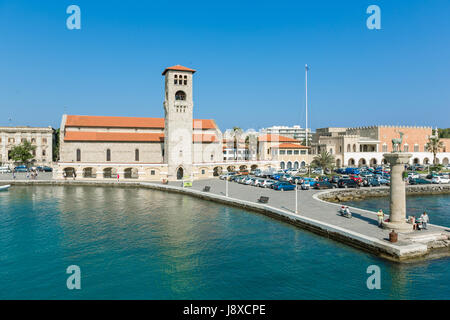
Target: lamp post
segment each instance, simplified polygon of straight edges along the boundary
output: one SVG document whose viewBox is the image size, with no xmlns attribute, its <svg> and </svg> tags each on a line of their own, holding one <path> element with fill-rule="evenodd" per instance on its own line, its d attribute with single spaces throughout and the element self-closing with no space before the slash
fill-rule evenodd
<svg viewBox="0 0 450 320">
<path fill-rule="evenodd" d="M 226 197 L 228 197 L 228 177 L 225 177 L 226 183 Z"/>
<path fill-rule="evenodd" d="M 295 190 L 295 213 L 298 214 L 298 186 L 296 183 Z"/>
</svg>

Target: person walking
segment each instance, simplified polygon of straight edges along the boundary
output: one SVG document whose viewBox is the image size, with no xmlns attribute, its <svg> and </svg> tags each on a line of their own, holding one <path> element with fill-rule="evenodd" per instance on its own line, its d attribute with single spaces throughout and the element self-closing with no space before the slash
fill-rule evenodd
<svg viewBox="0 0 450 320">
<path fill-rule="evenodd" d="M 423 212 L 423 213 L 420 218 L 421 218 L 422 224 L 423 229 L 427 229 L 427 224 L 429 221 L 429 217 L 426 212 Z"/>
<path fill-rule="evenodd" d="M 119 183 L 120 176 L 121 175 L 117 174 L 117 182 Z"/>
<path fill-rule="evenodd" d="M 384 220 L 384 213 L 381 208 L 377 213 L 378 222 L 378 226 L 381 227 L 382 227 L 382 224 Z"/>
</svg>

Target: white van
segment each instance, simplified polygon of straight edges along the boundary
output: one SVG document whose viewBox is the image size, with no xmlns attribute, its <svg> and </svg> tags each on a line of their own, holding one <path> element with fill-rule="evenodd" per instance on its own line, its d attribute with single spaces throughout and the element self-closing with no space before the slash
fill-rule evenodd
<svg viewBox="0 0 450 320">
<path fill-rule="evenodd" d="M 2 174 L 6 173 L 10 173 L 12 172 L 8 166 L 0 166 L 0 173 Z"/>
</svg>

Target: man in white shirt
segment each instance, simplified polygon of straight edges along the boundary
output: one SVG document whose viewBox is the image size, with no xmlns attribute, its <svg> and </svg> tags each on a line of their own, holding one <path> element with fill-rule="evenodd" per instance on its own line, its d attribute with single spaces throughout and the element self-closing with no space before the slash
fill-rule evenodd
<svg viewBox="0 0 450 320">
<path fill-rule="evenodd" d="M 427 224 L 429 221 L 429 217 L 426 212 L 423 212 L 423 213 L 420 218 L 421 218 L 423 229 L 427 229 Z"/>
</svg>

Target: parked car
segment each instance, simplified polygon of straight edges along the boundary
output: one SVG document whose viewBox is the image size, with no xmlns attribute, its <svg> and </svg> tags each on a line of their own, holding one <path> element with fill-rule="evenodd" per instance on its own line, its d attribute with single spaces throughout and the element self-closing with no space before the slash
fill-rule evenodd
<svg viewBox="0 0 450 320">
<path fill-rule="evenodd" d="M 363 186 L 370 187 L 374 187 L 381 186 L 380 182 L 377 179 L 373 178 L 366 178 L 368 179 L 364 179 L 363 184 Z"/>
<path fill-rule="evenodd" d="M 361 171 L 357 168 L 353 168 L 349 167 L 350 168 L 346 168 L 345 171 L 346 174 L 359 174 L 360 172 Z"/>
<path fill-rule="evenodd" d="M 447 177 L 441 176 L 437 176 L 432 178 L 431 182 L 435 184 L 446 184 L 450 182 L 450 179 Z"/>
<path fill-rule="evenodd" d="M 14 169 L 15 172 L 28 172 L 28 170 L 27 166 L 23 165 L 19 165 L 21 166 L 16 166 Z"/>
<path fill-rule="evenodd" d="M 4 166 L 0 167 L 0 173 L 11 173 L 11 169 L 7 166 Z"/>
<path fill-rule="evenodd" d="M 271 188 L 271 186 L 276 182 L 272 180 L 265 180 L 263 184 L 260 186 L 266 188 Z"/>
<path fill-rule="evenodd" d="M 306 182 L 301 184 L 301 189 L 304 190 L 309 190 L 311 186 L 309 185 L 311 184 Z"/>
<path fill-rule="evenodd" d="M 409 172 L 408 174 L 408 178 L 420 178 L 420 175 L 418 173 L 414 172 Z"/>
<path fill-rule="evenodd" d="M 342 179 L 338 181 L 338 187 L 341 188 L 358 188 L 360 187 L 359 184 L 355 181 L 351 179 Z"/>
<path fill-rule="evenodd" d="M 249 171 L 247 170 L 242 170 L 237 174 L 244 175 L 249 175 Z"/>
<path fill-rule="evenodd" d="M 37 171 L 44 172 L 51 172 L 54 170 L 50 167 L 46 166 L 38 166 L 37 169 Z"/>
<path fill-rule="evenodd" d="M 414 185 L 426 184 L 430 184 L 432 183 L 428 180 L 421 178 L 414 178 L 409 180 L 409 184 Z"/>
<path fill-rule="evenodd" d="M 360 177 L 355 175 L 350 175 L 350 179 L 356 182 L 361 185 L 363 181 L 364 180 Z"/>
<path fill-rule="evenodd" d="M 293 190 L 297 187 L 295 185 L 285 182 L 277 182 L 271 187 L 275 190 L 279 190 L 283 191 L 288 190 Z"/>
<path fill-rule="evenodd" d="M 331 189 L 336 187 L 331 183 L 327 181 L 319 181 L 315 183 L 313 187 L 315 189 Z"/>
</svg>

